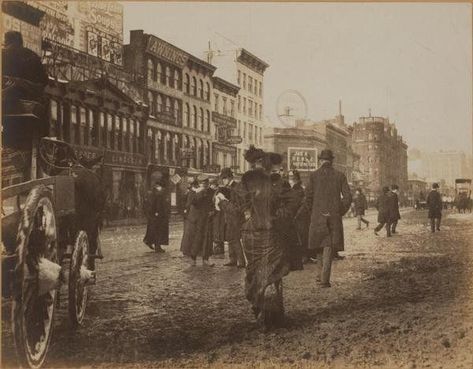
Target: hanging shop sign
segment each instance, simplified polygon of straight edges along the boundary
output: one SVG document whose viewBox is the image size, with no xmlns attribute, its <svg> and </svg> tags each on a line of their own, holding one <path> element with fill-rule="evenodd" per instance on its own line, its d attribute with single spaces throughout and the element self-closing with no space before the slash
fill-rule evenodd
<svg viewBox="0 0 473 369">
<path fill-rule="evenodd" d="M 317 169 L 317 157 L 318 153 L 317 149 L 308 148 L 304 148 L 288 147 L 288 161 L 287 159 L 288 166 L 288 170 L 295 169 L 299 171 L 311 171 Z"/>
</svg>

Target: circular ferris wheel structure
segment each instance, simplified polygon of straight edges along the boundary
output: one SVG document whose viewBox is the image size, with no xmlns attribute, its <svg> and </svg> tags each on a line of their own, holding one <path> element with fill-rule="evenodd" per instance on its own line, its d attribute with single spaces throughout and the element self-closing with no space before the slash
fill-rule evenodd
<svg viewBox="0 0 473 369">
<path fill-rule="evenodd" d="M 307 103 L 305 99 L 301 93 L 296 90 L 288 89 L 281 93 L 278 98 L 276 104 L 276 113 L 278 117 L 280 123 L 285 127 L 294 127 L 297 120 L 302 119 L 306 119 L 308 111 Z"/>
</svg>

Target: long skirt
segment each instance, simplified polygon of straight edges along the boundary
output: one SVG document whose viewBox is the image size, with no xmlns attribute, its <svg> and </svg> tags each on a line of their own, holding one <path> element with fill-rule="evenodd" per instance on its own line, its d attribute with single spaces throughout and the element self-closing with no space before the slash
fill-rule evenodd
<svg viewBox="0 0 473 369">
<path fill-rule="evenodd" d="M 246 297 L 251 303 L 256 316 L 264 309 L 264 294 L 266 287 L 273 283 L 280 282 L 283 277 L 289 273 L 289 264 L 284 253 L 284 247 L 281 241 L 273 230 L 260 230 L 254 231 L 242 230 L 242 236 L 243 246 L 247 262 L 245 285 L 245 291 Z"/>
</svg>

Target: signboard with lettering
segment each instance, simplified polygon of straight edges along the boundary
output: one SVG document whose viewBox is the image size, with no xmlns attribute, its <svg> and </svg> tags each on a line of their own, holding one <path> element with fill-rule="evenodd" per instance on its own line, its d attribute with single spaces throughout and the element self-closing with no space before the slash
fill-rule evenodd
<svg viewBox="0 0 473 369">
<path fill-rule="evenodd" d="M 244 141 L 243 140 L 241 136 L 231 136 L 227 138 L 226 143 L 230 145 L 235 145 L 240 144 Z"/>
<path fill-rule="evenodd" d="M 222 126 L 227 126 L 230 128 L 236 128 L 237 126 L 237 121 L 235 118 L 221 114 L 213 110 L 212 115 L 212 121 L 217 124 L 215 125 Z"/>
<path fill-rule="evenodd" d="M 222 144 L 217 142 L 212 142 L 212 150 L 214 151 L 218 151 L 226 153 L 233 155 L 236 155 L 237 150 L 235 146 L 231 146 L 226 144 Z"/>
<path fill-rule="evenodd" d="M 104 154 L 103 162 L 108 165 L 125 166 L 146 166 L 146 161 L 144 156 L 140 154 L 123 152 L 111 151 L 106 151 L 99 149 L 74 145 L 74 150 L 78 157 L 83 157 L 89 159 L 94 159 Z"/>
<path fill-rule="evenodd" d="M 165 59 L 170 62 L 182 68 L 187 63 L 188 57 L 186 53 L 163 41 L 151 35 L 148 40 L 147 51 L 153 54 L 158 57 Z"/>
<path fill-rule="evenodd" d="M 287 160 L 288 170 L 295 169 L 299 171 L 311 171 L 317 169 L 317 157 L 318 153 L 317 149 L 313 148 L 306 148 L 288 147 L 288 156 Z"/>
<path fill-rule="evenodd" d="M 105 1 L 82 1 L 78 2 L 77 1 L 79 14 L 80 14 L 83 21 L 92 25 L 96 28 L 106 33 L 114 36 L 121 40 L 123 32 L 123 6 L 119 2 Z"/>
<path fill-rule="evenodd" d="M 36 27 L 30 24 L 4 13 L 2 19 L 3 17 L 3 27 L 4 31 L 17 31 L 22 34 L 24 46 L 30 49 L 36 53 L 36 54 L 41 55 L 41 32 L 39 27 Z"/>
</svg>

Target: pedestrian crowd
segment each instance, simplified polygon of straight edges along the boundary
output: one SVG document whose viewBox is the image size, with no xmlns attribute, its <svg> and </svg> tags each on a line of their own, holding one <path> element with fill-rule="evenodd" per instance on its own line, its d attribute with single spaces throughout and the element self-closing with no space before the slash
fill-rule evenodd
<svg viewBox="0 0 473 369">
<path fill-rule="evenodd" d="M 237 183 L 230 168 L 223 168 L 218 179 L 201 174 L 190 184 L 184 210 L 184 228 L 180 249 L 195 267 L 199 256 L 204 266 L 213 266 L 209 259 L 213 255 L 223 255 L 227 244 L 229 260 L 224 266 L 246 269 L 245 294 L 251 305 L 256 318 L 266 326 L 278 325 L 282 322 L 284 313 L 282 279 L 291 271 L 302 270 L 305 263 L 316 263 L 316 281 L 323 288 L 330 287 L 331 264 L 334 259 L 342 258 L 338 253 L 344 250 L 343 216 L 351 209 L 357 220 L 358 230 L 362 230 L 362 223 L 368 228 L 370 223 L 364 218 L 367 207 L 367 200 L 361 189 L 357 188 L 353 198 L 345 175 L 333 167 L 334 155 L 330 149 L 322 150 L 319 156 L 319 168 L 310 174 L 307 186 L 303 187 L 300 174 L 296 169 L 286 173 L 282 168 L 282 155 L 250 146 L 244 157 L 251 167 Z M 144 243 L 158 252 L 165 252 L 160 246 L 169 244 L 169 206 L 164 193 L 162 181 L 158 179 L 148 195 L 147 213 L 149 220 Z M 374 230 L 375 235 L 385 226 L 388 238 L 395 233 L 400 216 L 397 184 L 384 188 L 376 203 L 379 223 Z M 442 204 L 436 185 L 428 196 L 429 216 L 432 221 L 432 231 L 439 230 Z"/>
</svg>

